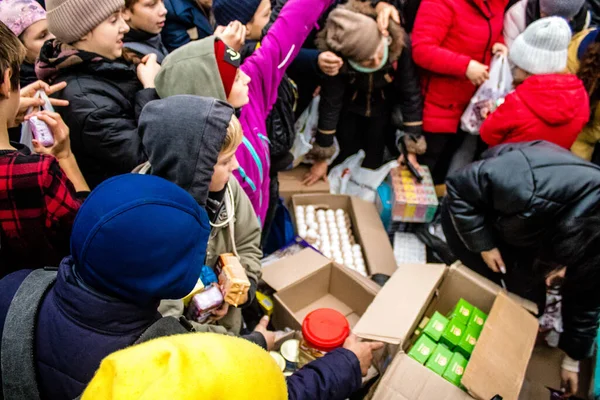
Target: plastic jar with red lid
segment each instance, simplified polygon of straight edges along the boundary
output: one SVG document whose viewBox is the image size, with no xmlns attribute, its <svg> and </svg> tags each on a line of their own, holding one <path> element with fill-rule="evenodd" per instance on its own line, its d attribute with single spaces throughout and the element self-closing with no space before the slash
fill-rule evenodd
<svg viewBox="0 0 600 400">
<path fill-rule="evenodd" d="M 303 339 L 300 344 L 299 363 L 300 367 L 318 358 L 322 357 L 329 352 L 342 346 L 350 333 L 350 326 L 344 315 L 333 309 L 322 308 L 313 311 L 306 316 L 302 325 L 302 329 Z"/>
</svg>

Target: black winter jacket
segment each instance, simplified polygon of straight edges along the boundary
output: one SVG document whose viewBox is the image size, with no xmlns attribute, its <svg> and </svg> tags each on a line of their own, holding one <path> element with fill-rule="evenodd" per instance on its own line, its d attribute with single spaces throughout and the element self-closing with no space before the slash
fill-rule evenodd
<svg viewBox="0 0 600 400">
<path fill-rule="evenodd" d="M 412 58 L 410 38 L 401 27 L 392 24 L 389 28 L 392 39 L 388 64 L 381 69 L 373 73 L 363 73 L 355 70 L 344 59 L 344 65 L 337 76 L 325 78 L 322 83 L 318 127 L 320 131 L 332 131 L 336 130 L 341 113 L 343 109 L 362 116 L 378 118 L 390 118 L 390 114 L 395 105 L 400 105 L 403 123 L 422 122 L 423 101 L 417 69 Z M 410 134 L 421 134 L 422 125 L 395 126 Z M 324 31 L 317 37 L 317 47 L 322 51 L 332 51 L 326 44 Z M 353 2 L 354 7 L 365 7 L 357 2 Z M 358 12 L 362 10 L 352 10 Z"/>
<path fill-rule="evenodd" d="M 587 0 L 587 3 L 591 13 L 592 23 L 593 26 L 600 26 L 600 0 Z"/>
<path fill-rule="evenodd" d="M 113 176 L 130 172 L 137 166 L 147 161 L 142 144 L 142 139 L 138 133 L 138 119 L 142 109 L 148 102 L 158 98 L 155 89 L 144 89 L 138 79 L 134 65 L 97 58 L 93 60 L 88 60 L 72 66 L 59 66 L 54 74 L 49 80 L 53 84 L 65 81 L 68 86 L 55 96 L 70 101 L 70 106 L 57 109 L 70 129 L 71 146 L 86 181 L 92 189 L 105 180 Z M 44 56 L 44 50 L 51 51 L 46 46 L 52 42 L 47 42 L 42 50 L 42 60 Z"/>
<path fill-rule="evenodd" d="M 560 234 L 557 229 L 566 221 L 572 221 L 580 217 L 600 214 L 600 167 L 585 161 L 565 150 L 547 142 L 531 142 L 498 146 L 484 153 L 485 160 L 474 163 L 448 178 L 447 183 L 447 204 L 456 230 L 467 248 L 475 253 L 496 248 L 496 241 L 502 241 L 525 251 L 537 253 L 545 238 Z M 596 336 L 600 311 L 600 295 L 585 296 L 580 292 L 576 298 L 563 298 L 563 315 L 565 330 L 561 337 L 560 347 L 573 359 L 582 359 L 591 355 Z"/>
</svg>

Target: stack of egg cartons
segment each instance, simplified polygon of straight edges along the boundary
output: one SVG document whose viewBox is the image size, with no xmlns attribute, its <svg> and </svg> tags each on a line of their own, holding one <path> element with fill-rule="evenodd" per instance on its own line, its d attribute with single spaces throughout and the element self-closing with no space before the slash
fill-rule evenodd
<svg viewBox="0 0 600 400">
<path fill-rule="evenodd" d="M 353 235 L 349 217 L 343 209 L 331 210 L 317 209 L 313 206 L 308 206 L 297 206 L 295 212 L 298 234 L 300 236 L 320 251 L 323 255 L 339 264 L 343 265 L 354 270 L 364 276 L 368 276 L 362 252 L 361 246 L 357 244 Z"/>
</svg>

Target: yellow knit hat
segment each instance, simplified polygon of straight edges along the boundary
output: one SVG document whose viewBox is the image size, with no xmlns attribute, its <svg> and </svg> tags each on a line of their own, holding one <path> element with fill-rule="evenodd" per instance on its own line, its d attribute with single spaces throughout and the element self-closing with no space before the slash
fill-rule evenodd
<svg viewBox="0 0 600 400">
<path fill-rule="evenodd" d="M 218 400 L 230 399 L 239 400 L 287 400 L 287 390 L 284 376 L 271 356 L 258 346 L 243 339 L 210 333 L 194 333 L 161 338 L 116 352 L 106 357 L 82 396 L 82 400 L 185 400 L 189 399 Z"/>
</svg>

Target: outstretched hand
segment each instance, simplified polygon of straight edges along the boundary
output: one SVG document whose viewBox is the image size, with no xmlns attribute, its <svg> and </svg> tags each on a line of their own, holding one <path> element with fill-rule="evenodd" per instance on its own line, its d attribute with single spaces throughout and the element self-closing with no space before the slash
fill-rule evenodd
<svg viewBox="0 0 600 400">
<path fill-rule="evenodd" d="M 384 347 L 384 343 L 378 342 L 360 342 L 357 336 L 352 333 L 346 340 L 343 346 L 345 349 L 349 350 L 354 353 L 357 357 L 359 361 L 362 375 L 366 376 L 369 369 L 372 363 L 373 359 L 373 352 Z"/>
</svg>

